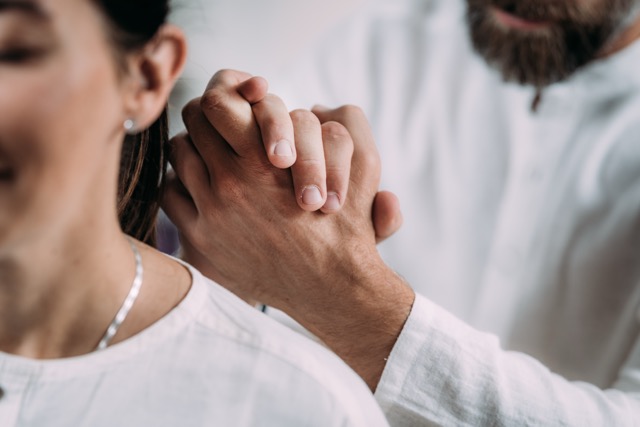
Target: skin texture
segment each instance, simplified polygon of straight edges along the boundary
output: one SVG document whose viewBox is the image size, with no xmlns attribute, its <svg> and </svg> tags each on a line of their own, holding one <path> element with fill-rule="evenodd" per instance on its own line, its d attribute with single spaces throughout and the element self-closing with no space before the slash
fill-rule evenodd
<svg viewBox="0 0 640 427">
<path fill-rule="evenodd" d="M 141 128 L 150 125 L 164 108 L 168 94 L 183 66 L 186 53 L 184 37 L 175 27 L 165 26 L 148 47 L 125 58 L 126 71 L 120 70 L 99 11 L 87 0 L 24 1 L 20 8 L 0 1 L 0 350 L 33 358 L 58 358 L 87 353 L 94 349 L 127 293 L 134 275 L 134 260 L 129 244 L 120 230 L 116 212 L 117 179 L 125 119 L 133 117 Z M 140 331 L 161 317 L 179 302 L 188 289 L 191 278 L 185 268 L 139 243 L 145 269 L 145 282 L 139 298 L 113 342 L 118 342 Z"/>
</svg>

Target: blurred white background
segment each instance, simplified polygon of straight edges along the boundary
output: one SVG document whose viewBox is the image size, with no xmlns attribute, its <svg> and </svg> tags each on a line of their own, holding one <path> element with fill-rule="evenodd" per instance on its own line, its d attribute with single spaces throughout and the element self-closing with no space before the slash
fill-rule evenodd
<svg viewBox="0 0 640 427">
<path fill-rule="evenodd" d="M 173 134 L 181 129 L 180 110 L 189 99 L 201 95 L 208 80 L 215 71 L 224 68 L 232 68 L 271 78 L 290 64 L 299 53 L 351 12 L 364 0 L 174 0 L 172 20 L 184 29 L 189 40 L 190 50 L 187 67 L 172 97 L 170 110 Z"/>
</svg>

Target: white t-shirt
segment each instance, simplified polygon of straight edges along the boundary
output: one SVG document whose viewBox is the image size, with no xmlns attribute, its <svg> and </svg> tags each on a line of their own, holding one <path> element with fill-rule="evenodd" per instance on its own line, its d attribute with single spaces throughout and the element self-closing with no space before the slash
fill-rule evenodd
<svg viewBox="0 0 640 427">
<path fill-rule="evenodd" d="M 105 350 L 67 359 L 40 361 L 0 353 L 0 426 L 67 427 L 119 427 L 258 426 L 291 427 L 308 426 L 388 426 L 367 386 L 338 358 L 323 348 L 299 336 L 246 304 L 224 289 L 190 268 L 193 279 L 192 287 L 184 300 L 166 316 L 142 332 Z"/>
<path fill-rule="evenodd" d="M 450 425 L 506 424 L 551 425 L 556 424 L 587 425 L 584 416 L 615 413 L 620 417 L 607 425 L 640 424 L 640 404 L 630 392 L 640 392 L 640 356 L 634 351 L 640 329 L 640 41 L 613 56 L 590 64 L 565 81 L 546 88 L 537 112 L 532 112 L 533 88 L 505 83 L 472 49 L 465 21 L 466 2 L 459 0 L 372 0 L 298 64 L 293 75 L 271 85 L 274 93 L 283 95 L 290 107 L 334 106 L 346 103 L 360 105 L 369 117 L 382 159 L 383 187 L 399 195 L 405 221 L 403 229 L 380 248 L 384 258 L 423 296 L 456 316 L 438 322 L 442 331 L 437 341 L 423 324 L 430 341 L 406 357 L 427 369 L 451 368 L 447 383 L 432 381 L 415 370 L 403 377 L 402 391 L 417 400 L 397 405 L 420 420 L 447 420 Z M 460 320 L 492 336 L 473 337 L 490 344 L 480 346 L 458 341 Z M 629 392 L 618 402 L 608 394 L 584 392 L 583 386 L 565 380 L 589 382 L 600 389 L 615 388 Z M 389 370 L 411 368 L 390 362 L 377 394 L 388 413 L 394 393 L 385 391 Z M 527 356 L 501 352 L 500 347 L 530 355 L 542 365 L 532 370 Z M 524 386 L 516 392 L 502 386 L 518 375 Z M 392 416 L 392 424 L 405 425 L 404 418 Z M 417 334 L 403 334 L 398 347 L 409 337 L 420 338 Z M 433 397 L 422 401 L 423 391 Z M 465 418 L 470 413 L 486 418 Z M 542 366 L 561 376 L 550 375 Z"/>
</svg>

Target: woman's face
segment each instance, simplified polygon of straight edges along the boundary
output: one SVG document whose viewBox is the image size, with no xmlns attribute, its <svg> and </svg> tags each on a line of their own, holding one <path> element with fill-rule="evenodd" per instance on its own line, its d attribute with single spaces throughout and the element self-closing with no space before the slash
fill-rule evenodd
<svg viewBox="0 0 640 427">
<path fill-rule="evenodd" d="M 0 256 L 12 247 L 35 239 L 46 238 L 72 224 L 100 225 L 95 216 L 115 212 L 116 177 L 125 116 L 122 84 L 100 12 L 90 0 L 0 0 Z"/>
</svg>

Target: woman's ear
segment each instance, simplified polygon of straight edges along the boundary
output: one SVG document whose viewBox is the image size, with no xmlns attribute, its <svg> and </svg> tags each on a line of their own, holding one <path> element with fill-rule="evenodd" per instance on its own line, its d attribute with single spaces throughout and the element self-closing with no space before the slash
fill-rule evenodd
<svg viewBox="0 0 640 427">
<path fill-rule="evenodd" d="M 186 40 L 183 32 L 177 27 L 168 23 L 160 28 L 153 40 L 143 49 L 129 60 L 129 70 L 125 87 L 125 120 L 131 120 L 137 129 L 144 129 L 150 126 L 157 118 L 165 107 L 170 93 L 177 79 L 183 70 L 187 54 Z"/>
</svg>

